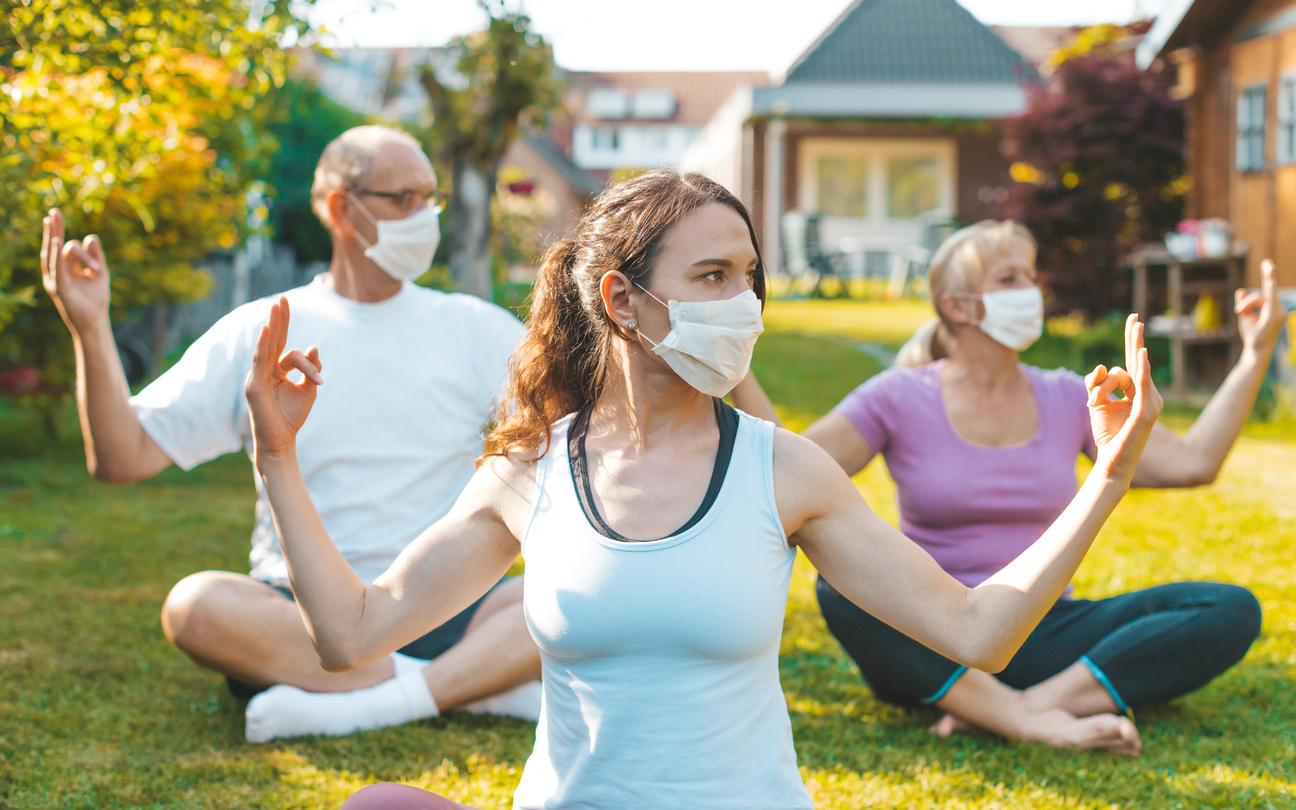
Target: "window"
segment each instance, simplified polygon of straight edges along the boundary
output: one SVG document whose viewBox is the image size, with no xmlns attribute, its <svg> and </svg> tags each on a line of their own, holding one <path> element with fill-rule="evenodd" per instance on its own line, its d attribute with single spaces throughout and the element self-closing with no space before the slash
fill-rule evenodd
<svg viewBox="0 0 1296 810">
<path fill-rule="evenodd" d="M 643 90 L 635 94 L 632 105 L 633 114 L 635 118 L 658 119 L 668 119 L 674 116 L 676 111 L 676 100 L 672 93 L 666 90 Z"/>
<path fill-rule="evenodd" d="M 623 91 L 611 88 L 593 88 L 588 93 L 586 99 L 586 108 L 590 115 L 596 118 L 607 119 L 625 118 L 629 112 L 630 99 Z"/>
<path fill-rule="evenodd" d="M 1236 156 L 1237 168 L 1241 171 L 1261 171 L 1265 165 L 1266 93 L 1267 88 L 1264 84 L 1243 89 L 1239 95 L 1237 109 L 1237 133 Z"/>
<path fill-rule="evenodd" d="M 887 213 L 890 218 L 900 220 L 913 219 L 938 207 L 941 176 L 939 161 L 933 156 L 893 157 L 887 160 Z"/>
<path fill-rule="evenodd" d="M 616 128 L 604 127 L 593 129 L 591 133 L 591 144 L 592 150 L 597 152 L 610 151 L 618 151 L 620 144 L 619 132 Z"/>
<path fill-rule="evenodd" d="M 642 129 L 640 139 L 643 147 L 654 152 L 661 152 L 667 149 L 669 144 L 669 131 L 664 127 L 652 127 Z"/>
<path fill-rule="evenodd" d="M 818 193 L 816 210 L 823 215 L 850 218 L 864 218 L 868 216 L 867 199 L 868 195 L 869 159 L 866 155 L 821 156 L 816 163 L 816 186 Z"/>
<path fill-rule="evenodd" d="M 1276 145 L 1277 149 L 1276 162 L 1280 164 L 1296 164 L 1296 74 L 1290 74 L 1283 77 L 1279 86 L 1278 105 L 1278 124 Z"/>
<path fill-rule="evenodd" d="M 801 211 L 818 213 L 827 219 L 852 220 L 856 225 L 843 225 L 845 232 L 855 228 L 898 228 L 907 233 L 911 224 L 933 211 L 952 212 L 955 198 L 957 152 L 954 140 L 929 138 L 890 139 L 831 137 L 813 137 L 802 140 L 798 149 L 798 206 Z"/>
</svg>

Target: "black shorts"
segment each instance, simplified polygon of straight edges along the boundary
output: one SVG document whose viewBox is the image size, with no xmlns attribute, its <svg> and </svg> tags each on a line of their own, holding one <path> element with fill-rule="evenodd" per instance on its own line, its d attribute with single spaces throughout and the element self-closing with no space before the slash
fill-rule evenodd
<svg viewBox="0 0 1296 810">
<path fill-rule="evenodd" d="M 402 654 L 412 657 L 429 661 L 443 654 L 461 640 L 473 617 L 488 595 L 511 577 L 504 577 L 485 594 L 461 612 L 433 630 L 398 650 Z M 247 700 L 270 687 L 267 686 L 255 686 L 228 676 L 226 680 L 230 692 L 236 699 Z M 289 600 L 296 601 L 290 588 L 284 585 L 270 585 L 273 589 Z"/>
</svg>

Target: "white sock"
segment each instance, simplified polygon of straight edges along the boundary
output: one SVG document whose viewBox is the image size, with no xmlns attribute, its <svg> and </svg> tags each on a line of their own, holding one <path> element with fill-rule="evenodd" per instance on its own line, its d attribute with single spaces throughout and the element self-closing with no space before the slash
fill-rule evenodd
<svg viewBox="0 0 1296 810">
<path fill-rule="evenodd" d="M 534 722 L 539 719 L 543 690 L 541 681 L 533 681 L 508 691 L 460 706 L 460 710 L 476 714 L 487 714 L 510 717 Z"/>
<path fill-rule="evenodd" d="M 421 671 L 427 667 L 430 662 L 425 660 L 409 656 L 398 652 L 390 654 L 394 664 L 394 674 L 398 676 L 410 671 Z"/>
<path fill-rule="evenodd" d="M 371 688 L 339 693 L 315 693 L 284 685 L 278 685 L 253 697 L 246 709 L 245 735 L 248 742 L 261 743 L 274 739 L 318 735 L 337 736 L 402 724 L 415 720 L 436 716 L 439 712 L 420 670 L 403 673 Z"/>
</svg>

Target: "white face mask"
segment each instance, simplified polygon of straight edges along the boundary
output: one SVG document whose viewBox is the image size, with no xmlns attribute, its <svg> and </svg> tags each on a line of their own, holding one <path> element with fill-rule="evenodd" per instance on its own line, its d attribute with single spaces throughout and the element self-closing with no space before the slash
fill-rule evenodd
<svg viewBox="0 0 1296 810">
<path fill-rule="evenodd" d="M 979 295 L 985 309 L 985 317 L 978 323 L 974 324 L 993 339 L 1008 348 L 1023 352 L 1042 336 L 1044 308 L 1042 292 L 1038 286 L 1032 287 L 989 292 Z"/>
<path fill-rule="evenodd" d="M 664 359 L 683 380 L 701 392 L 717 397 L 726 395 L 747 375 L 755 342 L 763 330 L 760 299 L 750 290 L 725 300 L 698 302 L 683 302 L 672 300 L 667 305 L 636 283 L 648 295 L 668 308 L 671 330 L 659 344 L 644 336 L 653 346 L 653 352 Z"/>
<path fill-rule="evenodd" d="M 378 220 L 352 195 L 359 209 L 377 227 L 377 242 L 371 245 L 357 233 L 357 239 L 366 247 L 365 254 L 390 275 L 399 280 L 414 280 L 423 275 L 430 266 L 440 240 L 438 209 L 429 207 L 403 219 L 389 220 Z"/>
</svg>

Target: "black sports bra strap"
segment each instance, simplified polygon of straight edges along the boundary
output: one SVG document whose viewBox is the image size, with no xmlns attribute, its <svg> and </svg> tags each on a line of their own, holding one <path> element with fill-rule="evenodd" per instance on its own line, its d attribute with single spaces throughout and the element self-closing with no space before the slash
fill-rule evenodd
<svg viewBox="0 0 1296 810">
<path fill-rule="evenodd" d="M 595 503 L 585 450 L 585 442 L 593 406 L 592 402 L 576 414 L 569 429 L 568 442 L 568 455 L 577 497 L 590 524 L 603 536 L 622 542 L 648 542 L 625 537 L 612 529 L 598 512 Z M 704 499 L 690 519 L 681 527 L 663 539 L 676 536 L 690 529 L 702 520 L 717 499 L 731 461 L 740 418 L 735 410 L 718 398 L 713 398 L 720 437 L 712 473 Z"/>
</svg>

